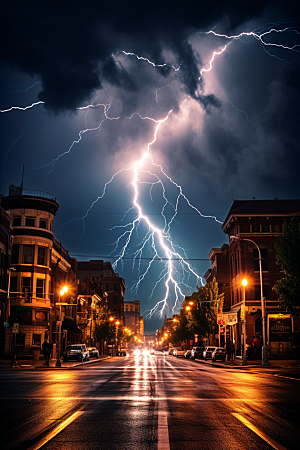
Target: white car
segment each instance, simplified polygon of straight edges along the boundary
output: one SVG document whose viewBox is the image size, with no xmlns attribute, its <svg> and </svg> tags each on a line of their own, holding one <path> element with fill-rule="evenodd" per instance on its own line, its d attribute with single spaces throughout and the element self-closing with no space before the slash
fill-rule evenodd
<svg viewBox="0 0 300 450">
<path fill-rule="evenodd" d="M 175 349 L 174 352 L 174 356 L 178 357 L 182 357 L 180 356 L 184 357 L 186 352 L 186 349 Z"/>
</svg>

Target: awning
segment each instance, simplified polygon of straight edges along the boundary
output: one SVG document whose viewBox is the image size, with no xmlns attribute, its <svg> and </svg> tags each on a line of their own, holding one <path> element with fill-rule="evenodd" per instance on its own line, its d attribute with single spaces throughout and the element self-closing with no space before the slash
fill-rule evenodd
<svg viewBox="0 0 300 450">
<path fill-rule="evenodd" d="M 77 327 L 76 322 L 70 319 L 64 318 L 61 329 L 64 330 L 72 331 L 78 333 L 82 333 L 82 331 Z"/>
</svg>

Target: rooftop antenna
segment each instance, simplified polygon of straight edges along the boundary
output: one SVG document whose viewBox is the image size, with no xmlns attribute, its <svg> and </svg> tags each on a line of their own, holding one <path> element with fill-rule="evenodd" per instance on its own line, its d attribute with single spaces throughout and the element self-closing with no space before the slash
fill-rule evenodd
<svg viewBox="0 0 300 450">
<path fill-rule="evenodd" d="M 22 175 L 21 188 L 21 192 L 23 195 L 23 186 L 24 172 L 24 166 L 23 164 Z"/>
<path fill-rule="evenodd" d="M 233 201 L 234 203 L 233 191 L 231 187 L 232 202 Z"/>
</svg>

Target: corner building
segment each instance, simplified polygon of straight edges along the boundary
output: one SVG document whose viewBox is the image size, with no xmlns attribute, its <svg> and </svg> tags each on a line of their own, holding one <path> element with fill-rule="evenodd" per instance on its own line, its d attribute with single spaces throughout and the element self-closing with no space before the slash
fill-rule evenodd
<svg viewBox="0 0 300 450">
<path fill-rule="evenodd" d="M 9 355 L 12 343 L 12 323 L 19 323 L 19 331 L 16 336 L 16 353 L 31 353 L 32 347 L 36 346 L 40 347 L 44 339 L 48 337 L 51 303 L 50 297 L 51 279 L 51 254 L 53 243 L 53 225 L 54 217 L 59 207 L 55 197 L 39 191 L 27 191 L 22 188 L 11 185 L 9 189 L 9 196 L 3 197 L 1 204 L 10 216 L 12 240 L 10 280 L 10 286 L 8 298 L 9 321 L 10 326 L 7 330 L 5 342 L 5 354 Z"/>
<path fill-rule="evenodd" d="M 241 307 L 244 303 L 242 279 L 246 277 L 248 284 L 245 290 L 246 332 L 246 343 L 251 346 L 253 336 L 258 337 L 262 342 L 262 317 L 261 294 L 259 262 L 258 248 L 252 243 L 255 242 L 261 251 L 263 296 L 266 304 L 267 339 L 269 350 L 269 354 L 275 357 L 288 358 L 292 357 L 292 335 L 297 325 L 290 314 L 285 314 L 280 308 L 277 294 L 273 291 L 273 287 L 282 276 L 280 268 L 276 263 L 276 253 L 274 244 L 280 240 L 284 233 L 284 224 L 289 222 L 300 223 L 300 200 L 258 200 L 234 201 L 222 227 L 223 231 L 229 236 L 228 253 L 228 258 L 230 273 L 231 306 L 229 311 L 225 312 L 227 327 L 227 337 L 234 341 L 237 349 L 242 348 L 242 332 Z"/>
</svg>

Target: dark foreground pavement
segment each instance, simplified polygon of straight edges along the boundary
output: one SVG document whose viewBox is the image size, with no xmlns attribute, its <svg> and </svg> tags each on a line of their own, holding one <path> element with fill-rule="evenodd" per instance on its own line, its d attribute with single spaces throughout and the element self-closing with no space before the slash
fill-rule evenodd
<svg viewBox="0 0 300 450">
<path fill-rule="evenodd" d="M 237 365 L 230 367 L 172 357 L 167 355 L 140 355 L 125 357 L 117 357 L 80 364 L 72 370 L 23 370 L 13 369 L 0 372 L 0 412 L 1 416 L 0 427 L 1 444 L 5 450 L 48 450 L 52 449 L 69 450 L 247 450 L 259 449 L 298 450 L 300 439 L 300 379 L 292 376 L 278 375 L 278 370 L 262 370 L 249 366 L 250 370 L 243 370 Z"/>
</svg>

